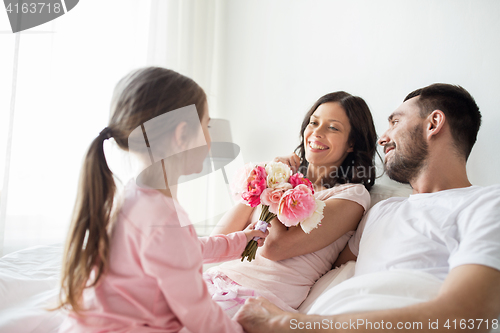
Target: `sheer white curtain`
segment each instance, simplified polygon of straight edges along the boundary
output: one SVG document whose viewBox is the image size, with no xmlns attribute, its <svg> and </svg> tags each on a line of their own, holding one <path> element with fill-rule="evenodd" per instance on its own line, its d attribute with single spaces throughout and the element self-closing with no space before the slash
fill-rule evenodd
<svg viewBox="0 0 500 333">
<path fill-rule="evenodd" d="M 220 117 L 219 100 L 221 92 L 221 80 L 224 73 L 224 45 L 226 10 L 227 2 L 216 0 L 209 1 L 203 0 L 175 1 L 152 0 L 151 5 L 151 28 L 149 36 L 148 63 L 173 69 L 194 79 L 205 90 L 208 98 L 211 118 Z M 199 236 L 209 234 L 218 220 L 233 204 L 221 168 L 211 174 L 191 180 L 188 184 L 184 183 L 179 186 L 179 200 L 188 213 L 197 230 Z M 225 167 L 226 174 L 230 177 L 238 167 L 244 163 L 241 153 L 238 158 Z M 213 131 L 218 131 L 218 126 L 212 126 L 212 139 L 226 141 Z"/>
<path fill-rule="evenodd" d="M 112 0 L 105 1 L 83 0 L 69 13 L 51 22 L 15 35 L 11 33 L 6 14 L 0 17 L 0 90 L 0 185 L 1 191 L 0 224 L 0 251 L 2 255 L 28 246 L 64 242 L 76 194 L 77 182 L 83 157 L 91 141 L 107 123 L 111 94 L 117 80 L 134 68 L 150 65 L 158 65 L 171 68 L 191 77 L 202 85 L 212 100 L 216 97 L 217 77 L 215 67 L 217 63 L 219 19 L 223 12 L 223 3 L 218 1 Z"/>
<path fill-rule="evenodd" d="M 224 29 L 226 1 L 218 0 L 189 0 L 177 1 L 151 0 L 151 16 L 148 55 L 148 64 L 166 67 L 177 71 L 192 78 L 205 89 L 208 95 L 212 118 L 217 116 L 217 98 L 219 94 L 220 78 L 222 71 L 224 36 Z"/>
</svg>

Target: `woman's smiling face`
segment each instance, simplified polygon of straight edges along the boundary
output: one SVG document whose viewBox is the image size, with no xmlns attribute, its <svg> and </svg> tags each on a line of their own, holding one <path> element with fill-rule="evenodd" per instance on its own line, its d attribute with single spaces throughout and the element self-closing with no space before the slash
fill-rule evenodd
<svg viewBox="0 0 500 333">
<path fill-rule="evenodd" d="M 351 128 L 349 120 L 342 106 L 337 102 L 329 102 L 320 105 L 310 117 L 309 123 L 304 132 L 305 157 L 308 162 L 316 166 L 326 166 L 331 167 L 335 166 L 339 167 L 341 165 L 348 153 L 353 151 L 353 146 L 348 141 Z"/>
</svg>

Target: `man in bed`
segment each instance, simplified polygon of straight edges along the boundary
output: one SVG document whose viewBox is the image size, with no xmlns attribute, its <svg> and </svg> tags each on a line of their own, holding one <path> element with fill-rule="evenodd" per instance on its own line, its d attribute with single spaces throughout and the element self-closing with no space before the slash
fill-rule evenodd
<svg viewBox="0 0 500 333">
<path fill-rule="evenodd" d="M 360 320 L 379 323 L 376 332 L 382 331 L 381 327 L 398 327 L 397 323 L 422 322 L 423 326 L 418 331 L 430 330 L 428 323 L 438 321 L 440 325 L 431 327 L 434 332 L 461 331 L 465 328 L 480 332 L 487 332 L 496 326 L 500 312 L 500 184 L 487 187 L 471 186 L 466 173 L 466 161 L 475 142 L 482 118 L 473 97 L 463 88 L 446 84 L 435 84 L 410 93 L 401 105 L 389 117 L 389 128 L 378 141 L 384 147 L 386 171 L 390 178 L 412 186 L 414 194 L 407 198 L 391 198 L 376 205 L 365 215 L 355 234 L 339 257 L 337 264 L 357 259 L 355 276 L 396 269 L 404 269 L 428 273 L 443 281 L 438 294 L 434 299 L 402 308 L 325 316 L 283 312 L 262 298 L 248 300 L 236 316 L 247 332 L 293 332 L 302 327 L 311 327 L 313 322 L 350 323 Z M 354 325 L 343 325 L 342 330 L 371 331 L 369 327 L 358 327 Z M 317 331 L 337 330 L 334 326 L 317 325 Z M 492 153 L 498 151 L 492 145 Z"/>
</svg>

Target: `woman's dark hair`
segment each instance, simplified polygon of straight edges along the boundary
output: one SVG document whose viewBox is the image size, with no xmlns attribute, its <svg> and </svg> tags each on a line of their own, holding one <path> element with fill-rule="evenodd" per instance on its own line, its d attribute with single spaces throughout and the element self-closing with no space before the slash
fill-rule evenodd
<svg viewBox="0 0 500 333">
<path fill-rule="evenodd" d="M 107 128 L 92 141 L 84 160 L 79 183 L 77 197 L 66 243 L 62 268 L 60 307 L 70 308 L 77 313 L 82 309 L 82 294 L 85 288 L 95 286 L 108 267 L 109 247 L 108 233 L 112 211 L 115 207 L 114 199 L 116 190 L 114 176 L 109 168 L 104 155 L 103 144 L 105 139 L 112 137 L 120 148 L 129 151 L 129 137 L 132 131 L 149 120 L 170 111 L 195 104 L 200 121 L 205 111 L 206 95 L 202 88 L 191 79 L 171 70 L 157 67 L 149 67 L 134 71 L 122 79 L 116 86 L 111 109 L 112 115 Z M 90 279 L 92 270 L 96 275 Z M 178 124 L 167 124 L 172 128 Z"/>
<path fill-rule="evenodd" d="M 327 187 L 332 187 L 337 184 L 354 183 L 359 183 L 364 185 L 369 191 L 375 182 L 376 173 L 374 159 L 376 151 L 376 147 L 377 137 L 371 113 L 366 103 L 362 98 L 351 95 L 342 91 L 327 94 L 318 99 L 307 113 L 303 121 L 300 132 L 301 142 L 295 151 L 301 159 L 299 170 L 306 175 L 309 163 L 305 158 L 304 132 L 310 121 L 310 117 L 321 104 L 332 102 L 336 102 L 340 104 L 344 110 L 349 120 L 351 127 L 348 140 L 353 146 L 353 151 L 348 154 L 339 169 L 328 175 L 327 179 L 322 179 L 323 186 Z"/>
</svg>

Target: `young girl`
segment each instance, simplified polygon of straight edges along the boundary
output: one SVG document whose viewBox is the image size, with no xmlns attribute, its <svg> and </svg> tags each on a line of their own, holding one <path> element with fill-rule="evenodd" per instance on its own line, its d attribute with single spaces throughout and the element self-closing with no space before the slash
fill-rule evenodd
<svg viewBox="0 0 500 333">
<path fill-rule="evenodd" d="M 294 172 L 299 171 L 312 181 L 315 191 L 315 198 L 325 201 L 324 217 L 319 226 L 307 234 L 299 227 L 286 227 L 277 220 L 271 222 L 270 234 L 266 239 L 265 245 L 257 251 L 256 258 L 251 262 L 236 261 L 225 263 L 206 272 L 205 277 L 211 293 L 227 297 L 216 297 L 220 305 L 232 316 L 243 303 L 244 299 L 258 295 L 265 297 L 283 310 L 294 311 L 304 300 L 315 281 L 330 269 L 357 226 L 361 218 L 369 207 L 370 201 L 369 191 L 375 180 L 374 156 L 376 151 L 376 134 L 370 110 L 362 98 L 343 92 L 335 92 L 321 97 L 313 106 L 305 116 L 300 133 L 301 142 L 297 148 L 298 154 L 276 159 L 289 165 Z M 225 215 L 212 234 L 226 234 L 244 229 L 252 221 L 257 221 L 261 209 L 255 209 L 239 203 Z"/>
<path fill-rule="evenodd" d="M 61 306 L 71 312 L 59 331 L 64 332 L 177 332 L 184 329 L 194 332 L 242 332 L 241 326 L 229 318 L 211 298 L 202 277 L 202 263 L 240 258 L 247 242 L 255 236 L 266 238 L 267 234 L 249 227 L 242 232 L 203 238 L 198 238 L 187 216 L 176 200 L 176 183 L 179 176 L 202 171 L 202 162 L 210 146 L 208 127 L 209 118 L 205 93 L 194 81 L 175 72 L 161 68 L 145 68 L 132 73 L 120 81 L 116 88 L 112 106 L 112 116 L 108 125 L 92 142 L 84 161 L 75 208 L 66 245 L 62 273 Z M 140 176 L 126 185 L 120 204 L 115 198 L 116 186 L 103 152 L 103 141 L 112 137 L 119 147 L 133 155 L 144 165 Z"/>
</svg>

